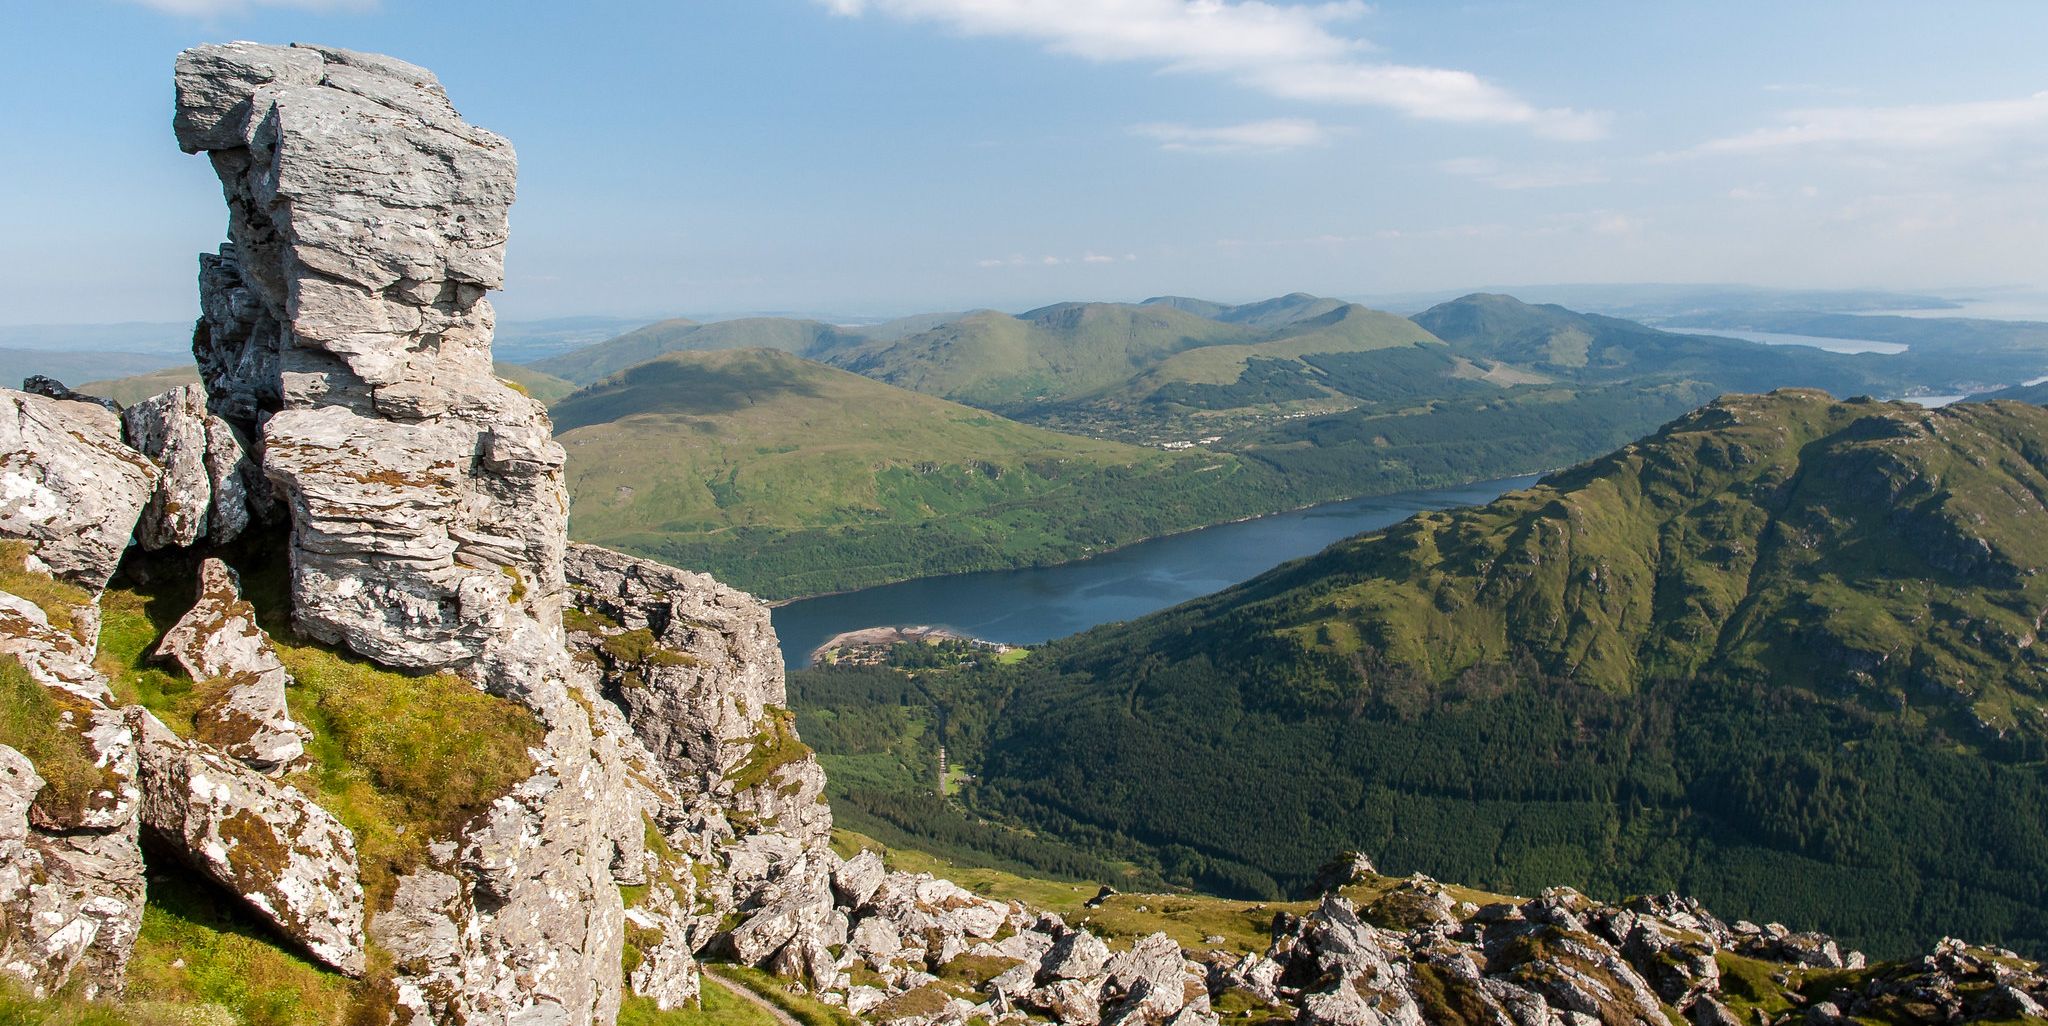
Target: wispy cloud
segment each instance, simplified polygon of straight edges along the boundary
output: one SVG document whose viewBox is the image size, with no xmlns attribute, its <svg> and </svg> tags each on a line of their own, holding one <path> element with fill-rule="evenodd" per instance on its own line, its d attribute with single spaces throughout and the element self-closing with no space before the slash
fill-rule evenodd
<svg viewBox="0 0 2048 1026">
<path fill-rule="evenodd" d="M 1283 118 L 1220 126 L 1194 126 L 1178 123 L 1151 123 L 1135 125 L 1129 130 L 1134 134 L 1157 141 L 1162 149 L 1208 152 L 1267 152 L 1325 145 L 1329 139 L 1331 132 L 1316 121 L 1298 118 Z"/>
<path fill-rule="evenodd" d="M 1017 253 L 1004 258 L 986 258 L 975 261 L 975 266 L 986 269 L 1037 267 L 1055 267 L 1072 264 L 1104 264 L 1137 261 L 1136 253 L 1126 253 L 1120 256 L 1102 254 L 1091 250 L 1078 257 L 1073 257 L 1051 254 L 1035 257 Z"/>
<path fill-rule="evenodd" d="M 377 10 L 379 0 L 124 0 L 128 3 L 149 8 L 167 14 L 192 17 L 208 17 L 237 14 L 260 8 L 292 9 L 312 12 L 359 13 Z"/>
<path fill-rule="evenodd" d="M 1830 107 L 1793 110 L 1779 114 L 1777 125 L 1705 142 L 1681 155 L 1749 154 L 1824 146 L 1901 150 L 1929 150 L 1983 143 L 2018 130 L 2048 126 L 2048 90 L 2018 99 L 1879 107 Z"/>
<path fill-rule="evenodd" d="M 818 0 L 837 14 L 854 17 L 872 11 L 903 20 L 938 23 L 965 34 L 1035 40 L 1055 51 L 1098 61 L 1154 63 L 1170 71 L 1217 74 L 1272 96 L 1294 100 L 1379 107 L 1424 120 L 1517 125 L 1551 138 L 1588 139 L 1605 135 L 1608 118 L 1604 113 L 1540 107 L 1468 71 L 1365 60 L 1368 42 L 1336 31 L 1332 26 L 1369 10 L 1360 0 L 1283 4 L 1252 0 Z"/>
<path fill-rule="evenodd" d="M 1610 180 L 1605 172 L 1591 165 L 1542 165 L 1525 168 L 1506 168 L 1492 158 L 1466 157 L 1443 161 L 1437 166 L 1445 173 L 1475 180 L 1492 187 L 1507 190 L 1539 189 L 1603 184 Z"/>
</svg>

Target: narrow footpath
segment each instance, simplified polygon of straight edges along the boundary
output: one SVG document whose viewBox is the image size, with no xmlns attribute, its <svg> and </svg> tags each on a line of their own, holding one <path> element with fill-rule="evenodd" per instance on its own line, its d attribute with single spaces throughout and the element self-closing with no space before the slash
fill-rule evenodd
<svg viewBox="0 0 2048 1026">
<path fill-rule="evenodd" d="M 701 975 L 704 980 L 725 990 L 756 1006 L 770 1015 L 782 1026 L 804 1026 L 801 1022 L 785 1011 L 743 984 L 727 979 L 713 971 L 709 965 L 703 965 Z"/>
</svg>

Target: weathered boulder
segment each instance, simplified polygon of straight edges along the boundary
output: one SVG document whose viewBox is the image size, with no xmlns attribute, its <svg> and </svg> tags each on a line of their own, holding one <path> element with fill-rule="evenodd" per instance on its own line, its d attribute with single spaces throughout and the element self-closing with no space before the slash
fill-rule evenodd
<svg viewBox="0 0 2048 1026">
<path fill-rule="evenodd" d="M 1110 959 L 1110 953 L 1105 943 L 1086 930 L 1076 930 L 1056 940 L 1041 964 L 1041 978 L 1048 981 L 1085 979 L 1100 974 Z"/>
<path fill-rule="evenodd" d="M 205 392 L 199 385 L 184 385 L 138 402 L 121 412 L 126 444 L 154 460 L 162 470 L 136 531 L 137 539 L 145 549 L 192 545 L 203 537 L 218 545 L 232 541 L 248 526 L 250 515 L 245 478 L 255 471 L 229 423 L 207 412 Z"/>
<path fill-rule="evenodd" d="M 61 833 L 31 832 L 26 846 L 33 855 L 19 867 L 31 877 L 25 896 L 8 901 L 0 930 L 0 971 L 28 984 L 32 992 L 44 995 L 68 989 L 88 998 L 116 994 L 126 986 L 126 967 L 140 931 L 145 892 L 145 876 L 138 835 L 139 820 L 132 816 L 124 823 L 108 830 Z"/>
<path fill-rule="evenodd" d="M 711 578 L 592 546 L 571 544 L 565 556 L 566 577 L 575 587 L 572 599 L 580 615 L 571 618 L 572 645 L 607 667 L 608 694 L 625 712 L 639 740 L 658 757 L 676 784 L 695 794 L 715 789 L 730 767 L 754 751 L 772 711 L 787 706 L 783 668 L 766 605 Z"/>
<path fill-rule="evenodd" d="M 112 701 L 112 694 L 103 676 L 92 666 L 93 646 L 82 635 L 80 616 L 73 614 L 73 629 L 65 630 L 53 625 L 48 612 L 38 605 L 11 593 L 0 592 L 0 656 L 10 656 L 20 662 L 37 681 L 79 697 L 98 702 Z"/>
<path fill-rule="evenodd" d="M 200 684 L 219 684 L 218 690 L 194 715 L 194 728 L 197 739 L 263 772 L 279 772 L 302 755 L 305 730 L 290 717 L 286 690 L 291 678 L 266 634 L 257 623 L 254 608 L 241 597 L 239 581 L 232 569 L 215 557 L 201 562 L 198 594 L 193 607 L 164 635 L 156 649 L 155 657 L 173 660 Z"/>
<path fill-rule="evenodd" d="M 0 537 L 23 538 L 36 545 L 36 557 L 58 577 L 96 591 L 105 587 L 118 565 L 158 476 L 153 463 L 121 442 L 121 417 L 91 404 L 56 400 L 0 388 Z"/>
<path fill-rule="evenodd" d="M 365 903 L 353 835 L 331 814 L 294 789 L 275 782 L 208 747 L 178 737 L 145 710 L 131 706 L 130 721 L 141 740 L 139 779 L 143 795 L 142 823 L 152 836 L 239 900 L 314 958 L 346 975 L 360 975 L 365 967 L 363 927 Z"/>
<path fill-rule="evenodd" d="M 1184 959 L 1179 945 L 1164 933 L 1153 933 L 1137 940 L 1130 949 L 1114 956 L 1106 966 L 1107 978 L 1104 990 L 1105 1022 L 1158 1024 L 1180 1013 L 1197 994 L 1203 1010 L 1208 1006 L 1208 995 L 1203 980 L 1205 974 Z"/>
<path fill-rule="evenodd" d="M 1312 887 L 1318 894 L 1331 891 L 1360 882 L 1377 874 L 1377 870 L 1368 856 L 1356 851 L 1346 851 L 1318 868 Z"/>
<path fill-rule="evenodd" d="M 873 851 L 864 849 L 851 858 L 840 863 L 833 869 L 832 884 L 836 898 L 842 909 L 859 910 L 865 906 L 887 876 L 887 870 L 881 857 Z"/>
</svg>

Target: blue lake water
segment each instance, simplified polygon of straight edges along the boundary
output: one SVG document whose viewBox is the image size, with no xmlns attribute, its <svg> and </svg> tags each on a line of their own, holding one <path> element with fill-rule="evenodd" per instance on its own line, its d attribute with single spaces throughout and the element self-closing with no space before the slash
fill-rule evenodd
<svg viewBox="0 0 2048 1026">
<path fill-rule="evenodd" d="M 1771 345 L 1791 345 L 1811 347 L 1837 353 L 1852 354 L 1859 353 L 1898 354 L 1906 351 L 1908 346 L 1900 343 L 1874 340 L 1836 338 L 1794 334 L 1715 328 L 1701 328 L 1659 325 L 1663 330 L 1681 333 L 1718 336 L 1739 339 Z"/>
<path fill-rule="evenodd" d="M 793 602 L 772 610 L 787 665 L 805 666 L 812 651 L 836 634 L 867 627 L 925 625 L 944 626 L 984 640 L 1027 645 L 1073 634 L 1100 624 L 1134 618 L 1240 583 L 1288 560 L 1312 554 L 1345 537 L 1386 527 L 1418 512 L 1484 503 L 1504 492 L 1534 484 L 1533 475 L 1459 486 L 1343 501 L 1151 540 L 1082 560 L 1045 567 L 926 578 Z"/>
</svg>

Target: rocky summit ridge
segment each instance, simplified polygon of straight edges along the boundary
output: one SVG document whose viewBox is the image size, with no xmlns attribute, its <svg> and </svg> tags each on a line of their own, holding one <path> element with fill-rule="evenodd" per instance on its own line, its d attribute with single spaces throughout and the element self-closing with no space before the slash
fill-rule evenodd
<svg viewBox="0 0 2048 1026">
<path fill-rule="evenodd" d="M 2048 978 L 2013 955 L 1948 944 L 1925 960 L 1874 975 L 1824 937 L 1720 920 L 1677 897 L 1604 905 L 1561 890 L 1532 901 L 1472 902 L 1424 878 L 1401 883 L 1392 919 L 1346 896 L 1370 866 L 1349 865 L 1312 909 L 1275 915 L 1268 947 L 1234 955 L 1153 933 L 1112 943 L 1055 915 L 833 850 L 821 768 L 796 734 L 766 607 L 710 578 L 567 540 L 561 453 L 542 407 L 491 375 L 489 290 L 499 286 L 516 165 L 509 143 L 462 121 L 430 72 L 392 59 L 322 47 L 230 44 L 189 49 L 176 62 L 178 144 L 213 162 L 229 209 L 228 244 L 202 258 L 194 352 L 203 380 L 117 412 L 48 388 L 0 392 L 0 648 L 0 933 L 0 974 L 32 994 L 117 999 L 126 988 L 154 872 L 186 876 L 332 972 L 365 980 L 351 1021 L 547 1026 L 614 1022 L 628 992 L 669 1010 L 697 999 L 700 958 L 766 968 L 858 1018 L 915 1023 L 1058 1021 L 1076 1026 L 1200 1026 L 1231 1018 L 1340 1023 L 1737 1023 L 1730 1002 L 1750 1001 L 1767 1021 L 1925 1010 L 1937 1021 L 2041 1016 Z M 314 645 L 339 664 L 454 676 L 532 721 L 528 762 L 473 815 L 435 826 L 410 859 L 372 866 L 367 840 L 303 773 L 316 732 L 296 705 L 286 648 Z M 193 680 L 200 702 L 180 716 L 109 675 L 101 633 L 111 581 L 178 565 L 195 587 L 148 650 Z M 247 561 L 252 538 L 288 566 L 289 623 L 266 619 L 227 556 Z M 1861 972 L 1816 1002 L 1789 981 L 1806 970 Z M 1763 965 L 1779 989 L 1728 986 L 1727 965 Z"/>
</svg>

